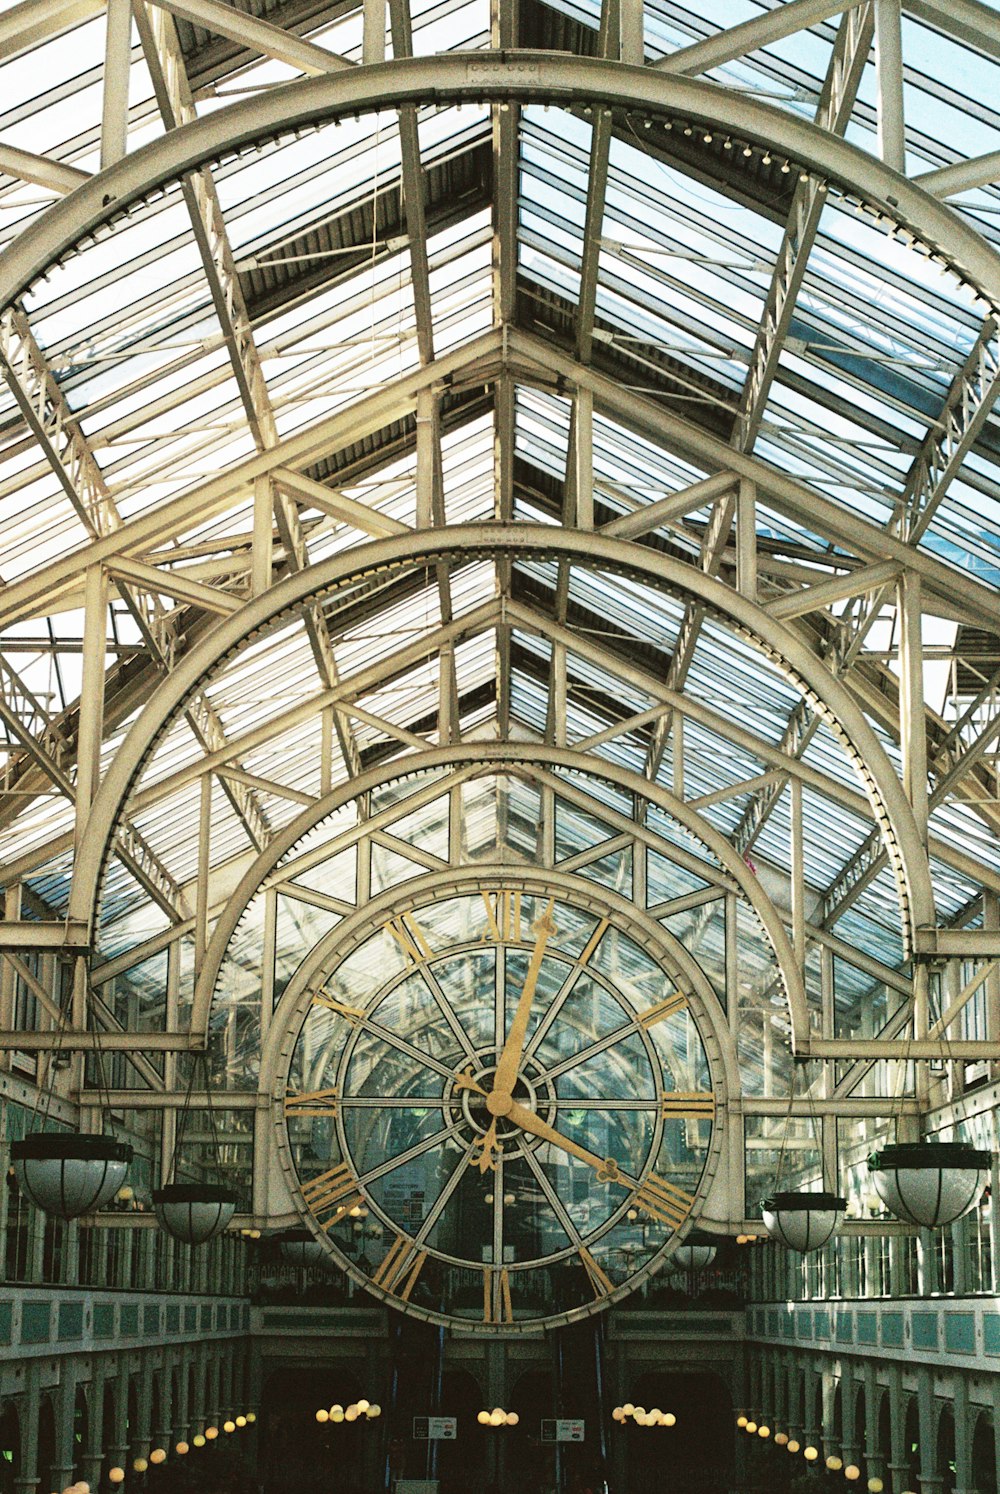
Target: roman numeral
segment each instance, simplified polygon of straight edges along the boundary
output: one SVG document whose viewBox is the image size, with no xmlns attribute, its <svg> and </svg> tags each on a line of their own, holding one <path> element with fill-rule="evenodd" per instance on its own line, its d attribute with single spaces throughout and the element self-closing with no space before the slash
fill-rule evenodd
<svg viewBox="0 0 1000 1494">
<path fill-rule="evenodd" d="M 432 950 L 412 914 L 405 913 L 385 924 L 387 929 L 400 946 L 408 959 L 417 964 L 430 957 Z"/>
<path fill-rule="evenodd" d="M 647 1029 L 686 1007 L 687 1003 L 686 998 L 678 992 L 674 992 L 662 1001 L 638 1015 L 637 1020 L 640 1026 Z"/>
<path fill-rule="evenodd" d="M 610 1279 L 596 1261 L 591 1253 L 583 1246 L 579 1246 L 578 1252 L 589 1279 L 596 1298 L 600 1298 L 610 1294 L 614 1288 Z"/>
<path fill-rule="evenodd" d="M 364 1019 L 365 1014 L 360 1010 L 350 1006 L 323 992 L 313 994 L 312 1001 L 313 1006 L 322 1006 L 345 1018 L 353 1026 L 358 1026 Z"/>
<path fill-rule="evenodd" d="M 301 1191 L 303 1199 L 309 1209 L 317 1218 L 328 1211 L 332 1211 L 331 1218 L 320 1221 L 325 1230 L 329 1230 L 355 1206 L 361 1202 L 352 1171 L 347 1163 L 342 1164 L 302 1184 Z"/>
<path fill-rule="evenodd" d="M 715 1118 L 715 1096 L 710 1092 L 692 1092 L 668 1091 L 661 1094 L 661 1114 L 664 1119 L 675 1117 L 687 1119 L 700 1118 Z"/>
<path fill-rule="evenodd" d="M 694 1197 L 654 1174 L 650 1174 L 640 1185 L 634 1196 L 634 1200 L 639 1209 L 675 1230 L 682 1223 L 694 1202 Z"/>
<path fill-rule="evenodd" d="M 288 1117 L 301 1116 L 333 1118 L 338 1114 L 339 1092 L 334 1088 L 307 1093 L 297 1094 L 287 1093 L 284 1099 L 284 1114 Z"/>
<path fill-rule="evenodd" d="M 481 894 L 485 907 L 488 927 L 481 937 L 481 942 L 504 940 L 517 943 L 523 941 L 521 918 L 522 893 L 518 891 L 502 891 L 492 894 L 484 890 Z"/>
<path fill-rule="evenodd" d="M 513 1317 L 509 1273 L 508 1268 L 504 1267 L 497 1271 L 490 1267 L 484 1267 L 484 1323 L 513 1323 Z"/>
<path fill-rule="evenodd" d="M 375 1284 L 394 1294 L 404 1301 L 408 1301 L 427 1255 L 427 1250 L 420 1250 L 405 1236 L 399 1235 L 371 1279 Z"/>
</svg>

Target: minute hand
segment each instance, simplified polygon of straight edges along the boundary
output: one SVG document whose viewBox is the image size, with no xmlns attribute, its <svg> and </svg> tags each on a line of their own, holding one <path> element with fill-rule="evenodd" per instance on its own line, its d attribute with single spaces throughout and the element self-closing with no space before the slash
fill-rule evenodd
<svg viewBox="0 0 1000 1494">
<path fill-rule="evenodd" d="M 569 1154 L 583 1161 L 597 1172 L 598 1180 L 604 1182 L 615 1182 L 628 1189 L 634 1189 L 637 1185 L 635 1181 L 621 1172 L 614 1158 L 602 1158 L 561 1134 L 529 1108 L 513 1101 L 505 1117 L 523 1130 L 549 1142 Z"/>
<path fill-rule="evenodd" d="M 553 899 L 551 899 L 537 925 L 539 931 L 532 954 L 521 995 L 494 1075 L 493 1094 L 511 1096 L 515 1084 L 525 1042 L 532 1004 L 548 939 L 555 930 L 552 920 Z"/>
</svg>

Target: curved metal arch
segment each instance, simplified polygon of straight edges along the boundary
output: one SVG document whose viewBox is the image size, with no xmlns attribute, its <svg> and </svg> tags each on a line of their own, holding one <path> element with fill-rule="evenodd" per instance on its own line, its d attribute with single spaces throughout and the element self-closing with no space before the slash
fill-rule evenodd
<svg viewBox="0 0 1000 1494">
<path fill-rule="evenodd" d="M 866 201 L 945 258 L 995 306 L 1000 305 L 1000 256 L 953 210 L 869 154 L 793 114 L 715 84 L 614 61 L 529 51 L 502 53 L 449 53 L 354 68 L 295 82 L 229 106 L 165 134 L 76 188 L 17 239 L 0 259 L 0 308 L 12 303 L 61 258 L 136 203 L 208 161 L 346 115 L 409 104 L 507 100 L 585 104 L 680 117 L 759 142 Z"/>
<path fill-rule="evenodd" d="M 544 525 L 483 523 L 371 541 L 286 578 L 221 621 L 190 652 L 156 690 L 120 747 L 97 793 L 83 834 L 67 915 L 92 927 L 100 878 L 115 827 L 136 777 L 175 713 L 216 666 L 316 598 L 326 596 L 345 583 L 379 571 L 456 558 L 525 553 L 638 576 L 649 583 L 696 602 L 731 625 L 775 662 L 820 712 L 853 761 L 864 784 L 897 876 L 906 948 L 913 948 L 915 928 L 936 926 L 929 865 L 910 804 L 875 733 L 846 688 L 789 628 L 771 618 L 763 609 L 691 566 L 633 543 Z"/>
<path fill-rule="evenodd" d="M 717 858 L 721 867 L 753 909 L 772 944 L 786 988 L 792 1024 L 793 1047 L 808 1034 L 808 1014 L 801 974 L 780 916 L 743 859 L 720 833 L 704 823 L 696 812 L 665 789 L 620 766 L 600 759 L 584 760 L 570 749 L 531 743 L 489 743 L 476 742 L 438 747 L 389 761 L 344 784 L 301 812 L 255 859 L 233 891 L 214 928 L 197 979 L 192 1003 L 191 1030 L 206 1032 L 216 985 L 228 945 L 249 903 L 281 859 L 316 826 L 359 795 L 374 791 L 387 783 L 440 768 L 471 768 L 470 778 L 536 766 L 564 768 L 602 778 L 631 793 L 640 794 L 677 820 Z M 409 880 L 396 890 L 401 898 L 415 887 L 429 888 L 489 869 L 478 867 L 456 867 Z M 695 988 L 706 980 L 698 964 L 684 952 L 678 959 Z M 536 872 L 555 883 L 568 876 L 557 868 Z M 318 944 L 343 936 L 347 917 Z M 437 782 L 441 794 L 445 794 L 456 779 L 443 776 Z M 575 886 L 597 895 L 594 884 L 573 878 Z M 503 869 L 510 875 L 524 874 L 531 869 L 514 865 Z M 386 893 L 376 901 L 387 906 L 393 893 Z M 599 888 L 600 896 L 610 903 L 614 896 Z M 298 983 L 298 970 L 287 989 Z M 674 942 L 660 931 L 664 944 Z M 489 758 L 483 759 L 484 745 L 489 748 Z"/>
<path fill-rule="evenodd" d="M 696 999 L 699 1030 L 711 1057 L 720 1064 L 723 1090 L 719 1110 L 741 1095 L 738 1056 L 718 998 L 703 970 L 676 939 L 624 896 L 578 876 L 552 868 L 488 863 L 443 869 L 415 877 L 385 891 L 321 936 L 297 967 L 282 994 L 261 1049 L 258 1093 L 274 1099 L 286 1045 L 298 1037 L 298 1023 L 306 1015 L 308 987 L 314 986 L 339 941 L 364 936 L 364 929 L 376 919 L 386 921 L 398 908 L 429 903 L 439 895 L 460 894 L 478 885 L 521 880 L 564 893 L 570 902 L 590 902 L 637 926 L 637 939 L 646 949 L 655 948 L 657 959 L 677 964 Z M 728 1116 L 721 1115 L 720 1130 L 728 1123 Z"/>
</svg>

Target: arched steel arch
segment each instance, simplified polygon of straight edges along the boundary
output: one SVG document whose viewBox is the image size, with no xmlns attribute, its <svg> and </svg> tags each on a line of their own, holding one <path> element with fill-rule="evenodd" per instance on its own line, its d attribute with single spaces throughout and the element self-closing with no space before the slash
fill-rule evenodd
<svg viewBox="0 0 1000 1494">
<path fill-rule="evenodd" d="M 506 100 L 586 105 L 678 117 L 764 144 L 848 193 L 858 195 L 948 261 L 995 307 L 1000 307 L 1000 256 L 951 209 L 874 157 L 793 114 L 718 85 L 619 62 L 527 50 L 500 54 L 450 53 L 343 70 L 293 83 L 233 104 L 165 134 L 76 188 L 16 240 L 0 259 L 0 309 L 10 304 L 62 257 L 136 203 L 199 166 L 246 148 L 350 114 L 421 103 Z"/>
<path fill-rule="evenodd" d="M 317 598 L 329 597 L 341 586 L 376 572 L 469 557 L 526 554 L 627 573 L 704 607 L 762 650 L 811 701 L 854 761 L 885 839 L 899 887 L 905 942 L 911 948 L 915 929 L 935 926 L 934 900 L 928 862 L 911 806 L 879 741 L 853 697 L 797 635 L 753 603 L 697 569 L 633 543 L 545 525 L 485 523 L 414 533 L 365 543 L 285 579 L 220 622 L 191 651 L 158 688 L 124 740 L 96 795 L 80 846 L 68 911 L 69 918 L 93 926 L 100 880 L 113 833 L 131 789 L 158 740 L 184 702 L 222 662 Z"/>
<path fill-rule="evenodd" d="M 640 794 L 686 827 L 706 848 L 753 908 L 771 941 L 785 982 L 794 1039 L 808 1036 L 808 1014 L 802 977 L 780 916 L 743 859 L 719 831 L 705 824 L 696 811 L 665 789 L 620 766 L 600 758 L 586 758 L 570 749 L 541 744 L 469 742 L 433 748 L 393 759 L 344 784 L 297 815 L 254 860 L 230 896 L 214 928 L 196 984 L 191 1017 L 192 1031 L 203 1032 L 207 1027 L 214 990 L 225 951 L 241 917 L 264 880 L 305 835 L 333 813 L 358 796 L 394 780 L 438 768 L 478 767 L 482 774 L 516 770 L 520 767 L 568 768 L 603 779 L 631 793 Z M 404 888 L 432 884 L 430 877 L 407 882 Z M 450 870 L 441 876 L 454 877 L 462 869 Z M 446 793 L 447 781 L 441 780 L 440 791 Z M 343 930 L 339 923 L 333 933 Z"/>
</svg>

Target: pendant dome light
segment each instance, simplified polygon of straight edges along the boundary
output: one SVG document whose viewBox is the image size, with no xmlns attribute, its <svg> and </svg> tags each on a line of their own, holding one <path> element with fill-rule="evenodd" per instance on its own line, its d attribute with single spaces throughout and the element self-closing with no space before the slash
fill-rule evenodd
<svg viewBox="0 0 1000 1494">
<path fill-rule="evenodd" d="M 718 1238 L 705 1231 L 692 1229 L 672 1254 L 671 1263 L 683 1271 L 699 1271 L 709 1268 L 714 1262 L 717 1254 Z"/>
<path fill-rule="evenodd" d="M 131 1144 L 101 1135 L 39 1132 L 12 1143 L 11 1156 L 19 1185 L 30 1201 L 46 1214 L 67 1220 L 99 1210 L 113 1198 L 124 1182 L 134 1152 Z"/>
<path fill-rule="evenodd" d="M 332 1265 L 332 1260 L 320 1241 L 318 1241 L 307 1228 L 290 1228 L 275 1236 L 281 1258 L 285 1263 L 299 1268 L 320 1267 Z"/>
<path fill-rule="evenodd" d="M 985 1189 L 993 1154 L 965 1144 L 923 1141 L 915 1143 L 890 1145 L 873 1154 L 868 1160 L 869 1171 L 875 1188 L 886 1207 L 899 1219 L 922 1227 L 935 1228 L 955 1221 L 975 1206 Z"/>
<path fill-rule="evenodd" d="M 153 1208 L 160 1226 L 177 1240 L 193 1245 L 202 1244 L 221 1233 L 232 1220 L 239 1198 L 233 1189 L 216 1183 L 200 1181 L 177 1181 L 176 1172 L 182 1145 L 185 1125 L 189 1114 L 194 1084 L 200 1063 L 204 1077 L 206 1103 L 213 1139 L 214 1161 L 218 1170 L 222 1170 L 221 1149 L 212 1106 L 210 1081 L 206 1052 L 196 1054 L 179 1120 L 169 1175 L 173 1179 L 152 1192 Z"/>
<path fill-rule="evenodd" d="M 848 1200 L 829 1191 L 778 1191 L 761 1201 L 763 1221 L 769 1235 L 787 1248 L 800 1253 L 808 1253 L 827 1244 L 835 1232 Z"/>
</svg>

